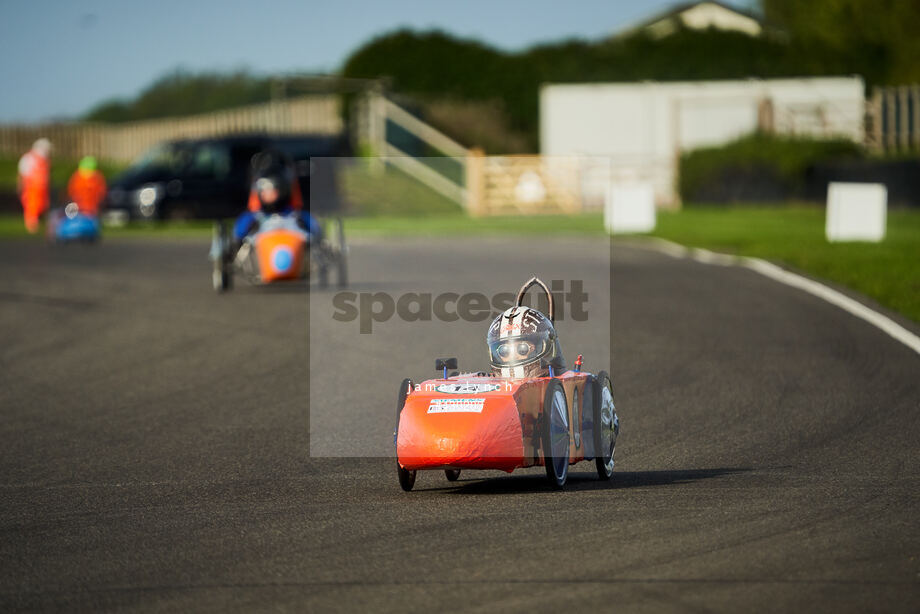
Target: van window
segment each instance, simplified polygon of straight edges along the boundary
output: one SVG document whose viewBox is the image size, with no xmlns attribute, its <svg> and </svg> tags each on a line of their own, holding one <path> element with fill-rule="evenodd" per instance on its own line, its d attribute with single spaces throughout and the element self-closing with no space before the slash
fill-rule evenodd
<svg viewBox="0 0 920 614">
<path fill-rule="evenodd" d="M 131 167 L 143 171 L 150 171 L 155 170 L 173 173 L 179 172 L 184 167 L 188 160 L 188 152 L 186 148 L 176 146 L 172 144 L 161 144 L 148 149 Z"/>
<path fill-rule="evenodd" d="M 202 144 L 195 149 L 188 167 L 188 174 L 197 178 L 223 179 L 229 174 L 231 162 L 229 153 L 227 147 L 214 144 Z"/>
<path fill-rule="evenodd" d="M 232 161 L 233 167 L 244 174 L 247 182 L 250 180 L 250 168 L 252 157 L 265 149 L 263 143 L 247 143 L 235 145 L 231 148 L 232 154 Z"/>
</svg>

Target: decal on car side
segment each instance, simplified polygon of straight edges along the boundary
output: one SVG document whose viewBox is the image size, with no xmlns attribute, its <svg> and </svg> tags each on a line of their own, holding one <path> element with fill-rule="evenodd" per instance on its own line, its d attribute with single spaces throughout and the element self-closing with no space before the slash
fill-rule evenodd
<svg viewBox="0 0 920 614">
<path fill-rule="evenodd" d="M 487 383 L 452 383 L 439 385 L 435 388 L 438 392 L 452 394 L 476 394 L 492 392 L 500 389 L 500 385 Z"/>
<path fill-rule="evenodd" d="M 431 399 L 427 412 L 430 414 L 437 413 L 481 413 L 483 408 L 485 399 L 481 398 L 464 398 L 452 399 Z"/>
</svg>

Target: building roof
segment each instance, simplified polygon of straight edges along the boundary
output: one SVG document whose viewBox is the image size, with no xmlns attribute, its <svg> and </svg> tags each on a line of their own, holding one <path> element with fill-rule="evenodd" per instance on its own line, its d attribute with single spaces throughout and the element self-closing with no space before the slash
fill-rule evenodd
<svg viewBox="0 0 920 614">
<path fill-rule="evenodd" d="M 719 29 L 740 31 L 753 35 L 758 35 L 766 26 L 764 19 L 753 13 L 717 0 L 700 0 L 695 2 L 688 2 L 677 4 L 666 10 L 643 20 L 616 33 L 616 37 L 632 34 L 643 30 L 649 32 L 654 38 L 662 38 L 670 34 L 680 26 L 701 29 L 686 21 L 683 17 L 692 11 L 701 7 L 717 10 L 725 15 L 731 14 L 738 20 L 735 25 L 711 23 L 707 25 Z M 741 26 L 745 22 L 750 25 Z"/>
</svg>

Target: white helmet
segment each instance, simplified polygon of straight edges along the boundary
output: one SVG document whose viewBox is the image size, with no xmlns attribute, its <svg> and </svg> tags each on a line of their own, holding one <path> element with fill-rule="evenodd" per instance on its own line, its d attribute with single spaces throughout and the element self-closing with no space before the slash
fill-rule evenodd
<svg viewBox="0 0 920 614">
<path fill-rule="evenodd" d="M 518 296 L 517 305 L 508 309 L 492 321 L 487 337 L 490 354 L 490 361 L 494 374 L 503 377 L 541 377 L 549 374 L 544 364 L 552 362 L 564 368 L 564 359 L 552 319 L 554 308 L 551 294 L 542 282 L 533 277 L 521 290 Z M 543 287 L 549 298 L 550 318 L 535 309 L 521 305 L 526 289 L 535 282 Z"/>
<path fill-rule="evenodd" d="M 46 138 L 43 137 L 36 140 L 33 144 L 32 149 L 37 153 L 43 157 L 47 158 L 50 154 L 52 150 L 52 145 L 50 141 Z"/>
</svg>

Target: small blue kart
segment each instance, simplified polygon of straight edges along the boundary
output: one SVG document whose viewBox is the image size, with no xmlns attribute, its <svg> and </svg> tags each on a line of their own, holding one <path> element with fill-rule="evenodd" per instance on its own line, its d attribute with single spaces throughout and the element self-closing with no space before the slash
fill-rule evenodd
<svg viewBox="0 0 920 614">
<path fill-rule="evenodd" d="M 94 243 L 100 239 L 100 225 L 98 217 L 82 213 L 75 203 L 69 203 L 62 209 L 56 209 L 49 214 L 47 231 L 49 241 L 56 243 L 71 243 L 75 242 Z"/>
</svg>

